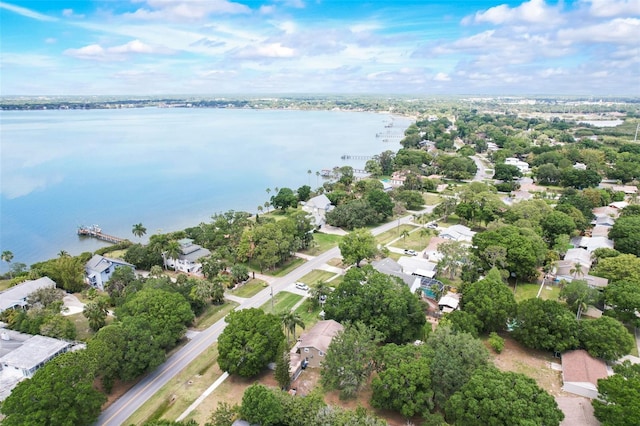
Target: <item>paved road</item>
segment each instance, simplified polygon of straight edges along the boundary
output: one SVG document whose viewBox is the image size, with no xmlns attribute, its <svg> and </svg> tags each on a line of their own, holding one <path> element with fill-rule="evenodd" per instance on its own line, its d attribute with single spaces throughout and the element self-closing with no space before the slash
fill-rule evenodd
<svg viewBox="0 0 640 426">
<path fill-rule="evenodd" d="M 201 332 L 154 371 L 144 378 L 116 401 L 101 414 L 96 424 L 113 426 L 125 424 L 126 420 L 164 385 L 211 345 L 215 343 L 226 325 L 223 318 L 210 327 Z M 336 247 L 318 256 L 313 258 L 285 276 L 274 280 L 271 286 L 266 288 L 240 305 L 236 309 L 258 308 L 270 299 L 272 288 L 274 295 L 285 289 L 308 273 L 332 259 L 340 256 L 340 249 Z M 411 221 L 412 216 L 405 216 L 374 229 L 372 233 L 376 235 Z"/>
<path fill-rule="evenodd" d="M 486 171 L 486 167 L 484 163 L 478 155 L 477 154 L 471 157 L 475 163 L 477 167 L 477 172 L 475 176 L 472 180 L 474 181 L 478 181 L 482 182 L 483 181 L 487 178 Z"/>
</svg>

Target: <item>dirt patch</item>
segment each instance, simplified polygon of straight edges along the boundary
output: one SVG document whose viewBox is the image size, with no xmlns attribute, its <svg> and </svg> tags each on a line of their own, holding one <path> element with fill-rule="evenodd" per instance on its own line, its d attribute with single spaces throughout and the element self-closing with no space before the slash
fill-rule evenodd
<svg viewBox="0 0 640 426">
<path fill-rule="evenodd" d="M 505 340 L 505 347 L 501 354 L 496 354 L 491 350 L 493 361 L 496 367 L 504 371 L 510 371 L 524 374 L 534 379 L 540 387 L 544 389 L 554 397 L 571 395 L 562 390 L 562 380 L 560 371 L 556 371 L 551 368 L 551 363 L 555 363 L 559 364 L 560 360 L 555 358 L 549 353 L 524 347 L 520 344 L 508 336 L 502 335 Z"/>
</svg>

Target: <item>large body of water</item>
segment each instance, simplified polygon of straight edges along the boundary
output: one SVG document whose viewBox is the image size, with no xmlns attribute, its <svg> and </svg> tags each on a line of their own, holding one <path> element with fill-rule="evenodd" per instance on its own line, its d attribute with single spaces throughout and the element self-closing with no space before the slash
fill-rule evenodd
<svg viewBox="0 0 640 426">
<path fill-rule="evenodd" d="M 144 109 L 69 111 L 13 111 L 0 113 L 0 249 L 14 252 L 13 262 L 32 263 L 54 257 L 63 249 L 74 255 L 105 245 L 97 240 L 77 237 L 77 226 L 99 224 L 106 233 L 137 241 L 131 233 L 132 225 L 141 221 L 150 234 L 177 230 L 209 220 L 211 215 L 233 209 L 254 212 L 275 193 L 267 194 L 266 188 L 287 187 L 295 189 L 308 183 L 314 189 L 323 183 L 315 171 L 345 165 L 362 168 L 365 161 L 343 161 L 341 155 L 374 155 L 388 149 L 397 151 L 399 138 L 386 143 L 375 134 L 390 131 L 398 136 L 409 124 L 410 120 L 381 114 L 332 111 L 283 111 L 215 109 Z M 0 270 L 7 271 L 7 265 L 3 262 Z M 392 119 L 392 129 L 384 128 Z"/>
</svg>

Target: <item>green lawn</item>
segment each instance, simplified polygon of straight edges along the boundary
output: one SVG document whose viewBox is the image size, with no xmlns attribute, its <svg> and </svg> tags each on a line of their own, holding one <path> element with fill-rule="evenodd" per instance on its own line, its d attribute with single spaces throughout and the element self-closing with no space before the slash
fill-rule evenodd
<svg viewBox="0 0 640 426">
<path fill-rule="evenodd" d="M 0 280 L 0 291 L 6 290 L 7 289 L 11 286 L 11 280 Z"/>
<path fill-rule="evenodd" d="M 195 319 L 193 327 L 198 330 L 204 330 L 212 325 L 219 320 L 223 318 L 236 307 L 239 305 L 235 302 L 227 301 L 221 305 L 213 305 L 209 304 L 203 313 Z"/>
<path fill-rule="evenodd" d="M 338 245 L 343 237 L 339 235 L 327 234 L 317 232 L 313 234 L 313 238 L 316 245 L 312 248 L 308 250 L 303 252 L 311 255 L 315 255 L 326 251 Z"/>
<path fill-rule="evenodd" d="M 428 244 L 431 238 L 433 231 L 424 228 L 428 233 L 423 234 L 421 229 L 416 230 L 412 232 L 405 238 L 401 238 L 393 243 L 392 245 L 399 248 L 406 249 L 412 249 L 418 251 L 424 250 Z"/>
<path fill-rule="evenodd" d="M 425 199 L 425 204 L 429 206 L 434 205 L 440 204 L 442 200 L 441 196 L 437 194 L 429 193 L 424 193 L 423 196 L 424 201 Z"/>
<path fill-rule="evenodd" d="M 515 298 L 518 303 L 524 300 L 531 298 L 536 298 L 540 285 L 532 283 L 524 283 L 522 284 L 518 283 L 517 288 L 515 294 Z M 541 291 L 540 298 L 544 300 L 557 300 L 561 289 L 557 286 L 552 286 L 546 285 Z M 508 286 L 513 290 L 513 285 Z"/>
<path fill-rule="evenodd" d="M 379 235 L 375 237 L 377 243 L 383 245 L 387 244 L 395 239 L 399 238 L 404 230 L 410 232 L 416 228 L 415 226 L 406 224 L 394 228 Z"/>
<path fill-rule="evenodd" d="M 321 319 L 319 315 L 321 309 L 319 306 L 312 310 L 309 309 L 310 304 L 306 301 L 298 307 L 295 311 L 301 317 L 305 324 L 306 329 L 308 329 Z"/>
<path fill-rule="evenodd" d="M 296 257 L 287 262 L 279 268 L 268 274 L 270 275 L 280 277 L 284 276 L 295 269 L 302 265 L 306 261 L 300 258 Z"/>
<path fill-rule="evenodd" d="M 264 312 L 277 314 L 284 311 L 290 310 L 302 297 L 300 295 L 284 291 L 277 294 L 273 296 L 273 311 L 272 308 L 272 301 L 270 300 L 265 303 L 260 307 Z"/>
<path fill-rule="evenodd" d="M 251 279 L 246 283 L 237 288 L 229 292 L 235 296 L 246 298 L 252 297 L 263 289 L 269 285 L 265 281 L 257 279 Z"/>
<path fill-rule="evenodd" d="M 319 281 L 325 282 L 329 279 L 336 275 L 335 273 L 321 270 L 314 270 L 302 277 L 299 281 L 304 283 L 310 286 L 314 286 Z"/>
</svg>

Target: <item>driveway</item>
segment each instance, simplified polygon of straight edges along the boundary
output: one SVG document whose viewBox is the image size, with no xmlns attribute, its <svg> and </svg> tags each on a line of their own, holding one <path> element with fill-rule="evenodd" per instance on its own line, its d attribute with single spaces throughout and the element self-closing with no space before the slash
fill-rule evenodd
<svg viewBox="0 0 640 426">
<path fill-rule="evenodd" d="M 75 295 L 71 294 L 64 295 L 63 301 L 65 309 L 63 312 L 63 315 L 71 315 L 83 312 L 85 306 Z"/>
</svg>

